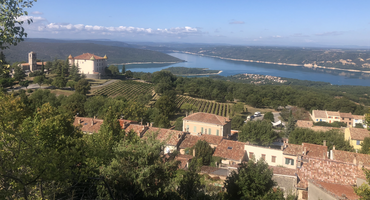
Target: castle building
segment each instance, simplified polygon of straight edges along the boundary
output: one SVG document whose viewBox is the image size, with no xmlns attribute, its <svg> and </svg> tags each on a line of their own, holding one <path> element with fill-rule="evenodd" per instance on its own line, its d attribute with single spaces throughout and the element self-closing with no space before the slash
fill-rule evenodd
<svg viewBox="0 0 370 200">
<path fill-rule="evenodd" d="M 73 58 L 70 54 L 68 58 L 70 65 L 74 65 L 73 64 L 79 68 L 79 72 L 82 74 L 88 75 L 97 74 L 105 74 L 105 69 L 107 66 L 107 59 L 108 59 L 106 55 L 103 57 L 97 56 L 93 54 L 89 53 L 84 53 L 84 54 L 74 57 Z"/>
<path fill-rule="evenodd" d="M 28 55 L 28 63 L 22 63 L 18 65 L 26 72 L 32 72 L 36 70 L 41 70 L 43 63 L 45 66 L 46 62 L 37 62 L 37 55 L 36 53 L 31 51 Z"/>
</svg>

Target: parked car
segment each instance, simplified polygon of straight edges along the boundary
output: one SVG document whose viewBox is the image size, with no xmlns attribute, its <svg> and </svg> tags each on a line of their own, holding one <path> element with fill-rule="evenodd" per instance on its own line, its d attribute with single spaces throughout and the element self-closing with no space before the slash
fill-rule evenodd
<svg viewBox="0 0 370 200">
<path fill-rule="evenodd" d="M 261 114 L 260 112 L 255 112 L 254 117 L 258 117 L 262 115 Z"/>
</svg>

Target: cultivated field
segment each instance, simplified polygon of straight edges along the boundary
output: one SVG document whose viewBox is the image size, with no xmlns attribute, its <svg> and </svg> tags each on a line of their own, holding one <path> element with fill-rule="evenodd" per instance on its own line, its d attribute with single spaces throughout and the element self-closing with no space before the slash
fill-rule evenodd
<svg viewBox="0 0 370 200">
<path fill-rule="evenodd" d="M 148 93 L 154 96 L 154 89 L 152 84 L 138 82 L 136 81 L 127 80 L 123 81 L 117 81 L 113 83 L 103 87 L 93 92 L 93 95 L 101 95 L 113 97 L 120 96 L 126 97 L 125 98 L 130 101 L 134 101 L 137 99 L 139 95 L 144 94 L 148 94 Z"/>
<path fill-rule="evenodd" d="M 177 108 L 181 108 L 181 106 L 185 103 L 193 104 L 194 105 L 198 108 L 198 112 L 203 112 L 210 113 L 226 117 L 227 116 L 229 115 L 232 104 L 228 103 L 218 103 L 214 101 L 207 100 L 189 97 L 189 96 L 178 95 L 178 96 L 175 102 L 177 104 Z"/>
</svg>

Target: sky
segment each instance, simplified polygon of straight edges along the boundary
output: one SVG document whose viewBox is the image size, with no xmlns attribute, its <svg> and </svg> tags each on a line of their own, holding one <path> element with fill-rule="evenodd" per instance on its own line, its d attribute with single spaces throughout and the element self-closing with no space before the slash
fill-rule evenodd
<svg viewBox="0 0 370 200">
<path fill-rule="evenodd" d="M 28 16 L 22 16 L 19 20 L 33 19 L 33 24 L 24 26 L 29 38 L 80 39 L 106 39 L 127 42 L 154 42 L 201 43 L 213 43 L 239 45 L 301 46 L 331 46 L 335 47 L 356 46 L 370 46 L 370 0 L 353 0 L 349 1 L 335 0 L 313 0 L 305 1 L 265 0 L 261 1 L 253 0 L 220 1 L 216 0 L 179 1 L 173 0 L 111 0 L 107 1 L 89 0 L 38 0 L 31 8 L 27 8 Z"/>
</svg>

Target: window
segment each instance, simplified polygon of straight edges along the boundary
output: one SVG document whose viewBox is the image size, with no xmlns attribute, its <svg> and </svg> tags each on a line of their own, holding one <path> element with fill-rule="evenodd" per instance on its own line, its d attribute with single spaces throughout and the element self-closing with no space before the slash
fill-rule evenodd
<svg viewBox="0 0 370 200">
<path fill-rule="evenodd" d="M 211 129 L 210 127 L 208 131 L 209 135 L 211 135 Z"/>
<path fill-rule="evenodd" d="M 264 161 L 266 156 L 267 155 L 263 154 L 261 155 L 261 156 Z"/>
<path fill-rule="evenodd" d="M 232 147 L 228 147 L 229 150 L 232 150 Z"/>
<path fill-rule="evenodd" d="M 341 119 L 344 120 L 344 118 Z"/>
<path fill-rule="evenodd" d="M 332 117 L 331 116 L 327 117 L 331 119 Z"/>
<path fill-rule="evenodd" d="M 349 125 L 351 125 L 351 122 L 349 122 Z"/>
<path fill-rule="evenodd" d="M 201 127 L 201 133 L 203 133 L 204 129 L 203 131 L 203 127 Z"/>
<path fill-rule="evenodd" d="M 286 158 L 285 159 L 285 164 L 287 165 L 291 164 L 289 165 L 294 165 L 294 159 Z"/>
<path fill-rule="evenodd" d="M 318 121 L 318 119 L 315 120 Z"/>
<path fill-rule="evenodd" d="M 276 156 L 272 156 L 271 158 L 271 162 L 275 163 L 276 161 Z"/>
<path fill-rule="evenodd" d="M 320 119 L 320 123 L 322 120 L 323 119 Z"/>
<path fill-rule="evenodd" d="M 186 126 L 186 131 L 189 131 L 189 125 Z"/>
<path fill-rule="evenodd" d="M 253 152 L 249 152 L 249 159 L 255 158 L 254 157 L 254 153 Z"/>
<path fill-rule="evenodd" d="M 360 145 L 360 142 L 362 141 L 358 140 L 356 141 L 356 145 Z"/>
<path fill-rule="evenodd" d="M 351 120 L 351 118 L 348 119 Z"/>
<path fill-rule="evenodd" d="M 216 133 L 217 136 L 219 136 L 219 130 L 217 130 Z"/>
</svg>

